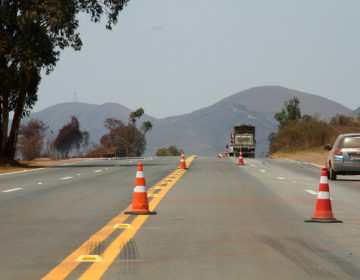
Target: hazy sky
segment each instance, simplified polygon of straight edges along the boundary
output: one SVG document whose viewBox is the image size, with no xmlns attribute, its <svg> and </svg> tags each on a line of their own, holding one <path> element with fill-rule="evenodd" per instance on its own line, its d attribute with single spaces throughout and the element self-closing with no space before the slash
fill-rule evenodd
<svg viewBox="0 0 360 280">
<path fill-rule="evenodd" d="M 111 31 L 106 31 L 103 24 L 92 24 L 87 16 L 82 17 L 80 31 L 84 45 L 80 53 L 69 49 L 63 52 L 57 67 L 49 76 L 44 76 L 39 89 L 39 100 L 34 109 L 35 112 L 61 102 L 77 101 L 98 104 L 116 102 L 133 109 L 143 107 L 146 113 L 156 117 L 163 117 L 187 113 L 210 105 L 230 95 L 255 86 L 268 85 L 278 85 L 322 96 L 338 102 L 352 109 L 360 107 L 360 0 L 354 0 L 192 0 L 131 0 L 120 16 L 118 25 Z"/>
</svg>

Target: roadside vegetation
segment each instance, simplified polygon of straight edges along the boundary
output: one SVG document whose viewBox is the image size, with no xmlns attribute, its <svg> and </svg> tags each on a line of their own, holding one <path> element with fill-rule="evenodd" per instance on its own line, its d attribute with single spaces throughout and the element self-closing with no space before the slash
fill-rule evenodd
<svg viewBox="0 0 360 280">
<path fill-rule="evenodd" d="M 146 133 L 150 131 L 154 125 L 149 121 L 144 121 L 139 129 L 137 126 L 137 122 L 143 115 L 145 111 L 141 108 L 129 113 L 129 119 L 127 124 L 115 118 L 107 118 L 104 122 L 104 126 L 108 129 L 108 133 L 104 134 L 101 138 L 99 144 L 94 144 L 86 156 L 89 157 L 98 157 L 103 156 L 112 157 L 114 156 L 127 157 L 142 156 L 146 147 Z"/>
<path fill-rule="evenodd" d="M 20 126 L 18 145 L 18 151 L 24 160 L 31 160 L 40 157 L 43 151 L 45 134 L 48 128 L 43 122 L 35 119 L 31 119 L 28 123 Z"/>
<path fill-rule="evenodd" d="M 70 1 L 1 1 L 0 10 L 0 141 L 0 165 L 17 165 L 15 159 L 22 118 L 30 113 L 38 98 L 37 92 L 41 79 L 42 73 L 49 74 L 55 67 L 60 58 L 61 51 L 69 47 L 79 52 L 82 46 L 79 30 L 79 23 L 78 14 L 86 14 L 90 16 L 91 21 L 97 23 L 105 21 L 106 28 L 110 29 L 117 23 L 119 14 L 127 4 L 128 0 L 110 1 L 94 1 L 74 0 Z M 26 151 L 24 143 L 20 143 Z M 25 152 L 26 156 L 33 157 Z M 41 144 L 37 141 L 36 145 Z"/>
<path fill-rule="evenodd" d="M 57 152 L 57 157 L 64 158 L 68 158 L 70 153 L 75 149 L 77 150 L 77 155 L 79 155 L 82 146 L 85 150 L 89 143 L 89 133 L 86 131 L 80 131 L 80 125 L 79 120 L 74 116 L 72 116 L 70 122 L 63 126 L 59 131 L 57 136 L 52 144 Z"/>
<path fill-rule="evenodd" d="M 25 161 L 32 160 L 38 158 L 45 158 L 62 159 L 72 157 L 111 157 L 118 156 L 122 157 L 139 156 L 143 155 L 146 148 L 146 134 L 152 129 L 153 125 L 150 121 L 144 121 L 138 129 L 137 121 L 144 115 L 144 109 L 140 108 L 129 114 L 129 118 L 127 123 L 115 118 L 108 118 L 104 121 L 104 125 L 108 132 L 102 136 L 99 143 L 89 143 L 90 136 L 89 132 L 80 130 L 80 123 L 77 117 L 73 116 L 57 133 L 48 130 L 48 126 L 41 121 L 34 119 L 30 119 L 27 123 L 20 126 L 18 146 L 16 158 Z M 171 148 L 171 153 L 175 150 Z"/>
<path fill-rule="evenodd" d="M 175 146 L 171 146 L 167 148 L 161 148 L 157 150 L 155 155 L 160 157 L 169 156 L 180 156 L 182 151 Z"/>
<path fill-rule="evenodd" d="M 269 139 L 270 144 L 269 153 L 270 155 L 282 153 L 289 153 L 307 151 L 313 151 L 320 152 L 325 144 L 332 144 L 338 134 L 350 132 L 360 132 L 360 117 L 354 118 L 342 115 L 336 115 L 328 122 L 321 120 L 316 116 L 302 115 L 299 107 L 300 103 L 298 99 L 295 97 L 284 103 L 284 107 L 281 112 L 275 113 L 274 118 L 278 121 L 279 125 L 278 132 L 270 134 Z"/>
</svg>

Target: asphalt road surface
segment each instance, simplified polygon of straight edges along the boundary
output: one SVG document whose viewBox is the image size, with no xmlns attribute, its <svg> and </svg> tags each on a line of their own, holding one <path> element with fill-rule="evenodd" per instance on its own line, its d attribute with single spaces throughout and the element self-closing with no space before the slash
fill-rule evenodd
<svg viewBox="0 0 360 280">
<path fill-rule="evenodd" d="M 137 160 L 95 160 L 71 165 L 0 176 L 0 279 L 199 279 L 360 279 L 360 176 L 339 177 L 337 182 L 329 182 L 334 216 L 344 223 L 332 224 L 304 223 L 314 212 L 320 176 L 320 167 L 286 160 L 246 159 L 244 167 L 236 165 L 234 159 L 220 159 L 200 157 L 192 162 L 187 171 L 177 171 L 178 158 L 147 158 L 143 160 L 151 208 L 157 211 L 157 215 L 145 216 L 133 216 L 122 214 L 131 202 Z"/>
</svg>

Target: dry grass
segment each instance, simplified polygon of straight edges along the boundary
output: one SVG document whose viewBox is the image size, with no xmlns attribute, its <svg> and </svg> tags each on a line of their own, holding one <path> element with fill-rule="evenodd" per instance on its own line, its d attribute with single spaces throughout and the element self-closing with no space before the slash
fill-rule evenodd
<svg viewBox="0 0 360 280">
<path fill-rule="evenodd" d="M 283 158 L 290 159 L 298 161 L 312 163 L 320 165 L 324 165 L 326 161 L 326 159 L 328 152 L 326 151 L 315 150 L 313 151 L 300 151 L 282 152 L 278 152 L 271 155 L 271 158 Z"/>
</svg>

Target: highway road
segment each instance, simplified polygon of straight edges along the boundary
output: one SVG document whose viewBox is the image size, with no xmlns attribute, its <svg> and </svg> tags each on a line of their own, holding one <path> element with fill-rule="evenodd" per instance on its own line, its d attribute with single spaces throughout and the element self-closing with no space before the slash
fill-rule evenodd
<svg viewBox="0 0 360 280">
<path fill-rule="evenodd" d="M 344 222 L 331 224 L 305 223 L 314 211 L 321 170 L 318 166 L 285 160 L 263 159 L 245 159 L 245 166 L 237 166 L 234 159 L 222 159 L 199 157 L 192 161 L 190 168 L 183 172 L 176 170 L 179 158 L 143 158 L 151 208 L 159 214 L 150 216 L 133 216 L 122 214 L 131 202 L 137 160 L 95 160 L 52 168 L 0 176 L 0 279 L 194 279 L 360 279 L 360 176 L 339 177 L 337 182 L 329 182 L 334 216 Z"/>
</svg>

